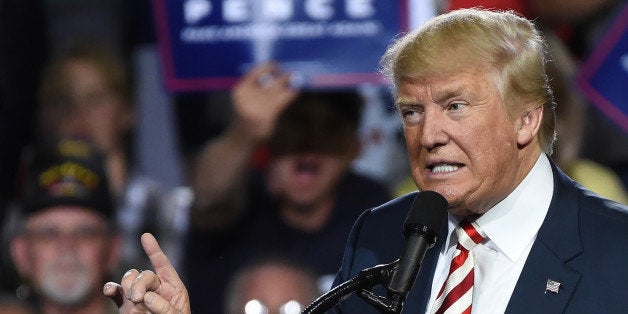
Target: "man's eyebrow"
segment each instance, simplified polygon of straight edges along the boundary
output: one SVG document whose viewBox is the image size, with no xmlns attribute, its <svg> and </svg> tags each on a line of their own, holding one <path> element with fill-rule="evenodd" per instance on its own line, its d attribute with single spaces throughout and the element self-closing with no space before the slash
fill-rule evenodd
<svg viewBox="0 0 628 314">
<path fill-rule="evenodd" d="M 449 89 L 444 89 L 440 91 L 435 92 L 431 100 L 436 103 L 440 103 L 451 98 L 458 97 L 460 96 L 468 89 L 467 86 L 460 86 L 455 88 Z M 395 102 L 396 107 L 407 106 L 416 106 L 421 105 L 415 101 L 417 100 L 410 98 L 398 98 Z"/>
<path fill-rule="evenodd" d="M 462 95 L 465 90 L 466 90 L 466 86 L 461 86 L 454 89 L 446 89 L 435 93 L 433 98 L 434 102 L 439 103 L 440 103 L 448 99 Z"/>
<path fill-rule="evenodd" d="M 406 98 L 400 98 L 395 101 L 395 103 L 396 107 L 407 106 L 416 106 L 418 105 L 416 101 L 412 99 Z"/>
</svg>

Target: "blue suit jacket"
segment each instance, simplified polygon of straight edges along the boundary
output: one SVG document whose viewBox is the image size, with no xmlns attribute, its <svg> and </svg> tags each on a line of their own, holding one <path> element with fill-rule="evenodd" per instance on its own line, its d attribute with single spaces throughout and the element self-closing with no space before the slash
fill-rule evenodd
<svg viewBox="0 0 628 314">
<path fill-rule="evenodd" d="M 554 179 L 554 192 L 549 210 L 531 250 L 507 307 L 506 313 L 628 313 L 628 207 L 602 198 L 587 190 L 569 178 L 552 163 Z M 343 261 L 334 285 L 344 282 L 354 277 L 362 270 L 379 264 L 390 263 L 399 257 L 404 246 L 403 223 L 416 193 L 411 193 L 363 213 L 356 222 L 349 237 Z M 408 294 L 402 313 L 424 313 L 430 295 L 433 276 L 439 252 L 446 238 L 447 227 L 445 219 L 442 230 L 434 247 L 427 251 L 414 286 Z M 378 313 L 373 307 L 355 295 L 351 295 L 332 310 L 337 313 Z M 561 283 L 559 293 L 545 292 L 548 278 Z M 386 296 L 385 288 L 376 285 L 374 292 Z"/>
</svg>

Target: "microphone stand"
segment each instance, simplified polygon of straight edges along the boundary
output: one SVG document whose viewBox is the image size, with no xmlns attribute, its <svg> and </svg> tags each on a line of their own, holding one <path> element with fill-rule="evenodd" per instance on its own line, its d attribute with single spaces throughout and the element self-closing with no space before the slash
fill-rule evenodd
<svg viewBox="0 0 628 314">
<path fill-rule="evenodd" d="M 388 292 L 388 297 L 381 296 L 374 293 L 370 290 L 376 285 L 381 284 L 383 285 L 389 283 L 392 276 L 398 267 L 400 261 L 399 259 L 394 262 L 387 264 L 382 264 L 360 271 L 357 276 L 335 287 L 314 301 L 303 310 L 300 314 L 314 314 L 323 313 L 348 295 L 355 292 L 360 297 L 383 313 L 400 313 L 402 309 L 405 296 L 385 286 Z"/>
</svg>

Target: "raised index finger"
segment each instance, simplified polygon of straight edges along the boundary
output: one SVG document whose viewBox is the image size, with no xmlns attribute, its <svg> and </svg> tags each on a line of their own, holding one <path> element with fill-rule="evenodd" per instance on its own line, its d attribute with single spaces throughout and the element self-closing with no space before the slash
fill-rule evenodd
<svg viewBox="0 0 628 314">
<path fill-rule="evenodd" d="M 144 233 L 141 237 L 141 242 L 145 252 L 149 258 L 157 275 L 166 279 L 174 279 L 179 280 L 178 274 L 170 262 L 168 258 L 164 253 L 160 247 L 157 241 L 153 235 L 149 233 Z"/>
</svg>

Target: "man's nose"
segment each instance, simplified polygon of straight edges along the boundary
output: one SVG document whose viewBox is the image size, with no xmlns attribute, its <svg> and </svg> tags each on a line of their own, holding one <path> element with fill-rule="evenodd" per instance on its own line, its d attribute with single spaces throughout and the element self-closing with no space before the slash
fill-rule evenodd
<svg viewBox="0 0 628 314">
<path fill-rule="evenodd" d="M 58 235 L 57 244 L 59 248 L 67 249 L 68 248 L 75 249 L 77 245 L 78 241 L 78 239 L 77 235 L 71 232 L 63 232 Z"/>
<path fill-rule="evenodd" d="M 67 114 L 67 118 L 65 122 L 65 128 L 67 135 L 71 136 L 84 137 L 89 136 L 91 128 L 90 124 L 91 120 L 89 118 L 89 110 L 86 106 L 78 104 L 74 104 L 71 108 L 68 108 Z"/>
<path fill-rule="evenodd" d="M 448 140 L 448 137 L 445 128 L 447 124 L 447 118 L 445 114 L 439 110 L 435 109 L 427 110 L 424 114 L 424 118 L 421 125 L 419 138 L 421 146 L 427 149 L 428 151 L 446 144 Z"/>
</svg>

